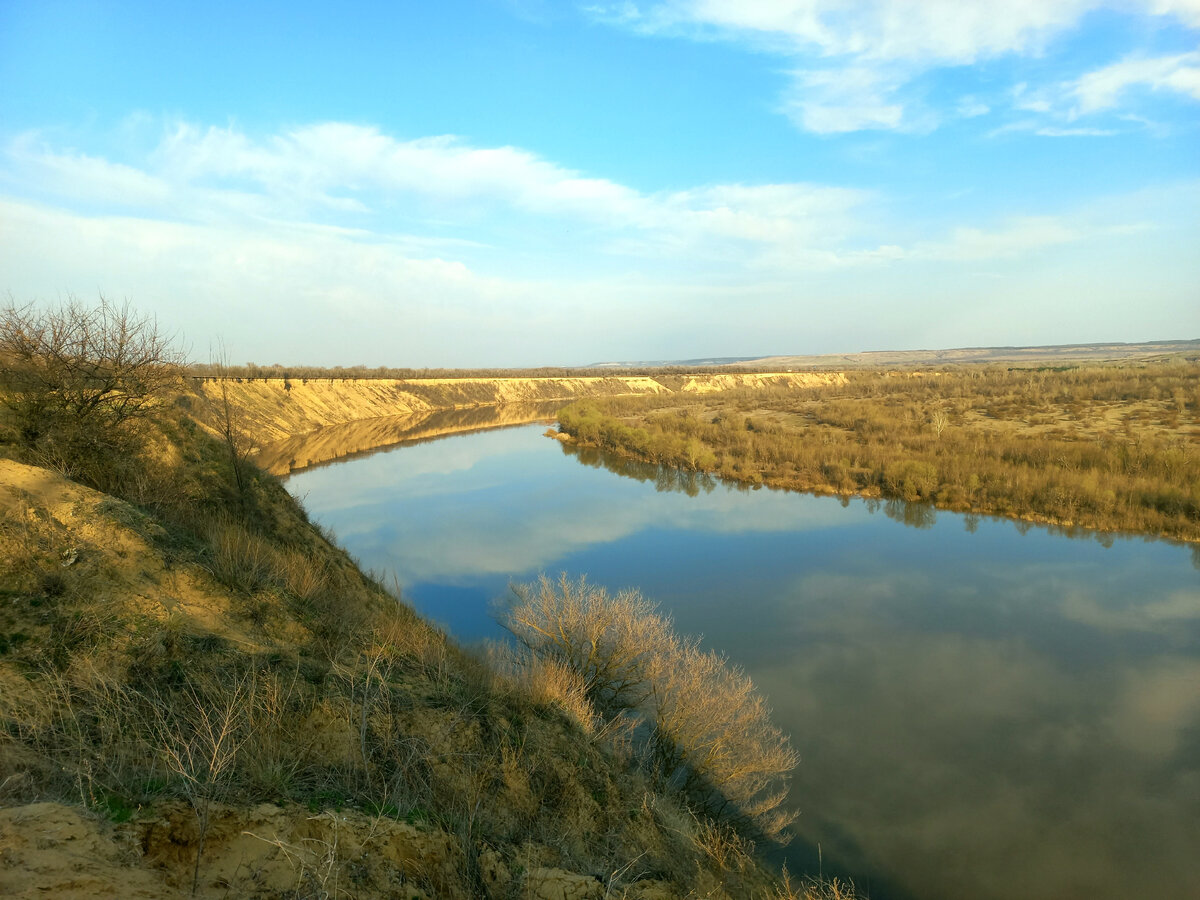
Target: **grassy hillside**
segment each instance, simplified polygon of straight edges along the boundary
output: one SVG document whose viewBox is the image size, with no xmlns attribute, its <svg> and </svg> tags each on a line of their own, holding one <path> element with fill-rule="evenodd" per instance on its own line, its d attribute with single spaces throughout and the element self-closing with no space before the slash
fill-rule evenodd
<svg viewBox="0 0 1200 900">
<path fill-rule="evenodd" d="M 799 356 L 776 356 L 755 359 L 744 364 L 760 367 L 791 368 L 854 368 L 873 369 L 883 367 L 949 366 L 967 364 L 994 364 L 1029 366 L 1054 366 L 1092 364 L 1119 361 L 1145 363 L 1158 363 L 1174 360 L 1197 360 L 1200 356 L 1200 340 L 1169 340 L 1137 343 L 1097 343 L 1066 345 L 959 348 L 955 349 L 893 351 L 870 351 L 846 354 Z"/>
<path fill-rule="evenodd" d="M 31 406 L 31 387 L 8 355 L 0 425 L 0 895 L 16 897 L 206 897 L 603 898 L 846 896 L 838 885 L 795 885 L 767 873 L 753 854 L 751 832 L 726 816 L 713 816 L 639 761 L 632 732 L 596 715 L 574 681 L 555 665 L 525 665 L 509 653 L 500 667 L 464 651 L 425 622 L 321 533 L 275 479 L 230 452 L 230 444 L 192 418 L 196 396 L 166 378 L 133 417 L 92 419 L 85 410 L 65 415 L 66 392 L 47 395 Z"/>
</svg>

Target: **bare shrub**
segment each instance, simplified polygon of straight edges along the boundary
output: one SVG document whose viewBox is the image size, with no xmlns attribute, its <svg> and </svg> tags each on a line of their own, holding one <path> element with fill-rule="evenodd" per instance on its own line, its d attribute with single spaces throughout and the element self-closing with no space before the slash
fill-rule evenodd
<svg viewBox="0 0 1200 900">
<path fill-rule="evenodd" d="M 163 762 L 176 777 L 196 817 L 199 833 L 191 889 L 192 895 L 196 893 L 202 856 L 209 826 L 212 804 L 225 798 L 242 747 L 249 737 L 250 710 L 254 703 L 255 678 L 246 676 L 231 685 L 209 684 L 199 688 L 191 683 L 176 695 L 159 694 L 147 696 L 157 748 Z"/>
<path fill-rule="evenodd" d="M 515 652 L 509 645 L 496 644 L 488 647 L 488 664 L 498 677 L 519 686 L 526 697 L 536 704 L 558 709 L 579 725 L 586 734 L 593 735 L 603 723 L 587 696 L 585 684 L 577 672 L 555 659 L 544 659 L 527 653 Z"/>
<path fill-rule="evenodd" d="M 637 708 L 650 692 L 643 672 L 651 656 L 660 650 L 671 634 L 671 621 L 657 613 L 656 606 L 632 589 L 610 596 L 605 588 L 589 585 L 583 577 L 573 583 L 564 573 L 556 584 L 543 575 L 535 585 L 512 585 L 515 599 L 504 612 L 501 622 L 536 660 L 555 662 L 576 674 L 581 681 L 585 695 L 597 713 L 609 719 L 624 710 Z"/>
<path fill-rule="evenodd" d="M 716 817 L 743 821 L 770 839 L 778 840 L 796 815 L 784 809 L 789 774 L 799 760 L 786 735 L 772 723 L 770 709 L 746 674 L 717 653 L 700 649 L 694 639 L 675 639 L 668 652 L 654 657 L 654 667 L 647 673 L 652 689 L 653 730 L 647 746 L 654 770 Z"/>
<path fill-rule="evenodd" d="M 162 392 L 178 375 L 184 359 L 153 318 L 136 314 L 128 305 L 115 306 L 102 297 L 96 307 L 87 307 L 73 298 L 56 308 L 40 309 L 31 304 L 19 307 L 10 301 L 0 312 L 0 400 L 9 412 L 17 441 L 30 450 L 38 461 L 100 487 L 108 487 L 113 471 L 137 444 L 136 421 L 145 417 Z"/>
<path fill-rule="evenodd" d="M 238 411 L 230 402 L 228 388 L 229 377 L 227 373 L 229 367 L 227 353 L 222 342 L 217 352 L 210 363 L 210 367 L 215 369 L 220 390 L 221 405 L 218 414 L 218 428 L 228 451 L 240 501 L 245 505 L 248 495 L 246 469 L 248 462 L 247 441 Z"/>
<path fill-rule="evenodd" d="M 564 575 L 555 583 L 543 576 L 535 585 L 518 585 L 501 622 L 517 638 L 530 660 L 525 664 L 530 683 L 546 693 L 558 687 L 551 677 L 557 667 L 565 669 L 577 679 L 596 716 L 609 723 L 631 713 L 642 722 L 641 752 L 653 774 L 672 787 L 681 790 L 705 813 L 773 841 L 785 841 L 784 829 L 795 817 L 783 808 L 790 771 L 798 760 L 786 735 L 770 722 L 770 709 L 747 675 L 720 655 L 700 649 L 696 640 L 677 637 L 671 621 L 637 591 L 627 590 L 613 596 L 581 579 L 574 583 Z"/>
</svg>

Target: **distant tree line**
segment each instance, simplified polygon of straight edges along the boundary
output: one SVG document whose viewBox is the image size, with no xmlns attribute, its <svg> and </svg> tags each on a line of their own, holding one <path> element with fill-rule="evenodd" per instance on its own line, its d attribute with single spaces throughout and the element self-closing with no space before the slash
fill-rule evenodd
<svg viewBox="0 0 1200 900">
<path fill-rule="evenodd" d="M 187 368 L 189 375 L 199 378 L 228 378 L 245 381 L 276 379 L 308 381 L 332 381 L 357 379 L 414 380 L 477 378 L 557 378 L 650 376 L 654 377 L 705 374 L 751 374 L 778 370 L 746 365 L 728 366 L 582 367 L 490 368 L 429 368 L 346 366 L 321 367 L 309 366 L 259 365 L 250 361 L 244 365 L 218 365 L 214 363 L 194 363 Z"/>
</svg>

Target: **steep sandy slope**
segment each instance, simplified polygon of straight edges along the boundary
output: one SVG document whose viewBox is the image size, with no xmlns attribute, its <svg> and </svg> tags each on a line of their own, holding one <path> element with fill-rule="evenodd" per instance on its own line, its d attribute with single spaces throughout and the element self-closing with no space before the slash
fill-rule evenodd
<svg viewBox="0 0 1200 900">
<path fill-rule="evenodd" d="M 311 432 L 271 443 L 259 449 L 255 456 L 255 463 L 273 475 L 282 475 L 327 462 L 408 442 L 430 439 L 462 432 L 509 426 L 552 419 L 562 401 L 537 403 L 520 403 L 457 409 L 442 409 L 395 417 L 383 417 L 359 420 L 323 427 Z"/>
<path fill-rule="evenodd" d="M 658 377 L 640 376 L 560 378 L 476 378 L 409 380 L 379 379 L 249 379 L 205 380 L 196 383 L 210 422 L 220 413 L 225 394 L 237 418 L 237 424 L 257 448 L 327 426 L 374 418 L 416 415 L 434 410 L 551 401 L 566 401 L 595 396 L 628 395 L 776 387 L 803 388 L 826 384 L 845 383 L 842 373 L 776 373 L 768 374 L 708 374 Z"/>
</svg>

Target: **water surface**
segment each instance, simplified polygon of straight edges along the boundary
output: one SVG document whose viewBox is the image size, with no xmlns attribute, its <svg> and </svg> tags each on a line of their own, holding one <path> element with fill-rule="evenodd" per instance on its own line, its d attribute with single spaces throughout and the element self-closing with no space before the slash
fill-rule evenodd
<svg viewBox="0 0 1200 900">
<path fill-rule="evenodd" d="M 1042 528 L 910 507 L 751 489 L 578 452 L 541 436 L 545 426 L 525 426 L 414 444 L 291 476 L 287 485 L 365 566 L 396 575 L 408 601 L 464 641 L 503 635 L 488 610 L 511 582 L 564 571 L 615 589 L 634 585 L 671 611 L 680 630 L 696 634 L 743 666 L 765 692 L 802 757 L 791 791 L 800 813 L 789 868 L 852 874 L 873 898 L 1066 898 L 1195 897 L 1200 880 L 1200 573 L 1191 547 L 1136 538 L 1074 539 Z"/>
</svg>

